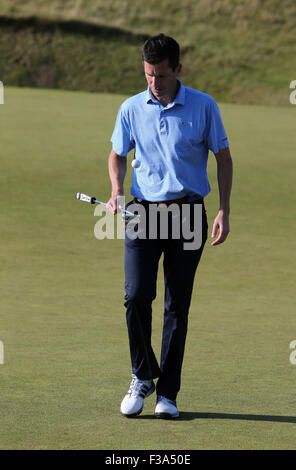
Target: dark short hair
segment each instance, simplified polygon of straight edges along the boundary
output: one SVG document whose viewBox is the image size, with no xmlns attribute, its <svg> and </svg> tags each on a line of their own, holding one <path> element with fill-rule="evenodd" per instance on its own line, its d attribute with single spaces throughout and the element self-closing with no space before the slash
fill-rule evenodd
<svg viewBox="0 0 296 470">
<path fill-rule="evenodd" d="M 180 48 L 178 43 L 172 38 L 163 34 L 159 34 L 159 35 L 152 37 L 145 42 L 142 51 L 142 57 L 143 61 L 147 62 L 154 65 L 164 61 L 164 60 L 168 60 L 169 65 L 172 69 L 174 71 L 179 64 Z"/>
</svg>

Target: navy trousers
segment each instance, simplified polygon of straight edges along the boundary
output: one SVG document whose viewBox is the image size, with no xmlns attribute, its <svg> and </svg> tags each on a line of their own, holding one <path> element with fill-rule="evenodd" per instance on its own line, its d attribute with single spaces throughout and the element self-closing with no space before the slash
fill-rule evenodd
<svg viewBox="0 0 296 470">
<path fill-rule="evenodd" d="M 184 240 L 181 234 L 180 239 L 173 239 L 170 233 L 167 239 L 161 239 L 158 235 L 157 239 L 132 239 L 125 236 L 125 302 L 132 371 L 139 379 L 146 380 L 158 378 L 156 389 L 157 394 L 175 400 L 181 384 L 181 373 L 187 330 L 189 310 L 195 274 L 207 237 L 208 224 L 203 199 L 190 204 L 191 221 L 194 220 L 193 213 L 195 203 L 202 204 L 202 227 L 197 228 L 202 231 L 202 242 L 200 248 L 193 250 L 184 250 Z M 164 316 L 160 364 L 156 358 L 151 344 L 152 322 L 152 303 L 156 296 L 157 275 L 159 266 L 159 260 L 163 253 L 164 287 Z"/>
</svg>

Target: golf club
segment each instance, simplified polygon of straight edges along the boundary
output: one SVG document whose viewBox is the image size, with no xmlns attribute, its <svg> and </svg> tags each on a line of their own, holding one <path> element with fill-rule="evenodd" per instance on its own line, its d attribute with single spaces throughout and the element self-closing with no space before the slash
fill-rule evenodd
<svg viewBox="0 0 296 470">
<path fill-rule="evenodd" d="M 101 204 L 106 206 L 107 204 L 104 202 L 96 199 L 95 197 L 89 196 L 83 193 L 77 192 L 76 194 L 76 198 L 79 200 L 90 203 L 90 204 L 94 204 L 96 203 Z M 139 218 L 141 216 L 136 214 L 135 214 L 125 209 L 122 210 L 124 216 L 135 217 Z"/>
</svg>

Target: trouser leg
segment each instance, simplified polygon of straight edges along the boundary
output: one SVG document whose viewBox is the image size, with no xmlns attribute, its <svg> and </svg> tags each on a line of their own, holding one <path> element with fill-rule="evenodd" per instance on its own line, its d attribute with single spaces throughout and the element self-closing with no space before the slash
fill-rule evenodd
<svg viewBox="0 0 296 470">
<path fill-rule="evenodd" d="M 125 283 L 126 297 L 125 295 L 126 318 L 128 331 L 132 370 L 137 377 L 143 380 L 153 379 L 159 376 L 160 372 L 159 366 L 153 351 L 151 344 L 152 320 L 152 302 L 156 296 L 156 289 L 158 265 L 161 254 L 161 249 L 158 240 L 140 239 L 133 240 L 126 237 L 125 244 Z"/>
<path fill-rule="evenodd" d="M 157 394 L 162 395 L 170 399 L 175 400 L 181 384 L 181 372 L 184 353 L 188 321 L 188 315 L 196 270 L 199 263 L 207 236 L 207 226 L 206 213 L 203 204 L 202 211 L 202 243 L 199 249 L 195 250 L 184 250 L 184 240 L 168 240 L 165 246 L 164 253 L 165 302 L 163 331 L 160 367 L 161 372 L 160 377 L 157 383 Z"/>
</svg>

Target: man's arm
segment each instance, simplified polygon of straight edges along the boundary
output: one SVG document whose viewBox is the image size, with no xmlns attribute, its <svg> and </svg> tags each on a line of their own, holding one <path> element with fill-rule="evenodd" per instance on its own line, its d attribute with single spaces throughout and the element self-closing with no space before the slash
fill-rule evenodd
<svg viewBox="0 0 296 470">
<path fill-rule="evenodd" d="M 219 236 L 210 244 L 213 246 L 223 243 L 226 239 L 230 230 L 229 224 L 230 204 L 230 198 L 232 183 L 232 175 L 233 171 L 232 160 L 229 148 L 225 148 L 216 153 L 215 155 L 217 163 L 217 176 L 220 199 L 220 206 L 218 214 L 214 220 L 212 232 L 212 238 L 216 237 L 219 230 Z"/>
<path fill-rule="evenodd" d="M 107 204 L 107 208 L 115 215 L 117 211 L 117 196 L 124 196 L 124 180 L 126 173 L 127 168 L 126 157 L 118 155 L 112 148 L 108 160 L 109 175 L 110 179 L 112 188 L 111 192 L 111 196 Z"/>
</svg>

